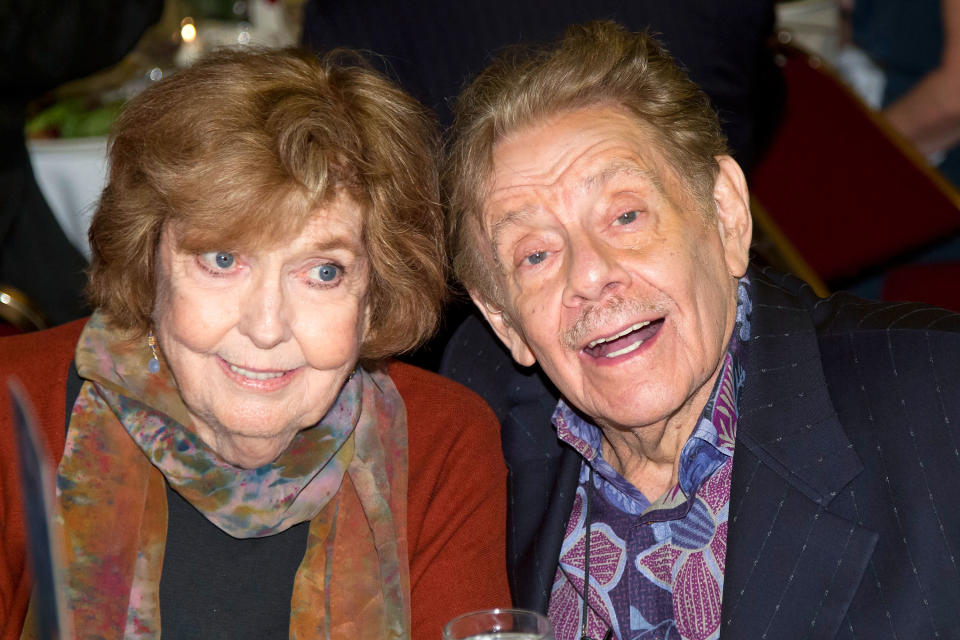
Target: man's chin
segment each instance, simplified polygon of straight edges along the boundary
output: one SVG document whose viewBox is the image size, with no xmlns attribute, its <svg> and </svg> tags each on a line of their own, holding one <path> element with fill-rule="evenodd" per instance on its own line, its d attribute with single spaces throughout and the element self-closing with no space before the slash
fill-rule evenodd
<svg viewBox="0 0 960 640">
<path fill-rule="evenodd" d="M 630 390 L 625 393 L 597 394 L 585 399 L 584 405 L 588 409 L 580 411 L 592 417 L 597 426 L 610 426 L 620 430 L 626 430 L 661 424 L 683 406 L 683 398 L 674 398 L 660 385 L 648 382 L 639 384 L 635 380 L 628 386 L 624 384 L 623 388 Z"/>
</svg>

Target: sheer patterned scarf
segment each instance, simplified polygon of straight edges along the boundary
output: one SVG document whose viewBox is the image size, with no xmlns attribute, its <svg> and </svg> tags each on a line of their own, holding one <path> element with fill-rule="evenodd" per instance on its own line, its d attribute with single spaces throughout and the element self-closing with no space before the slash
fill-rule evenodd
<svg viewBox="0 0 960 640">
<path fill-rule="evenodd" d="M 84 382 L 72 412 L 65 448 L 57 473 L 58 520 L 65 540 L 66 598 L 76 636 L 118 639 L 160 637 L 159 587 L 167 532 L 167 483 L 215 525 L 238 539 L 267 536 L 309 519 L 308 547 L 296 574 L 291 605 L 290 638 L 408 638 L 410 626 L 409 579 L 406 532 L 407 453 L 406 414 L 401 397 L 387 374 L 357 369 L 320 423 L 299 433 L 285 452 L 274 462 L 249 471 L 225 463 L 188 428 L 190 418 L 166 366 L 154 375 L 146 367 L 151 354 L 145 344 L 133 344 L 114 333 L 97 313 L 86 326 L 77 348 L 76 366 Z M 22 637 L 32 638 L 32 610 Z"/>
</svg>

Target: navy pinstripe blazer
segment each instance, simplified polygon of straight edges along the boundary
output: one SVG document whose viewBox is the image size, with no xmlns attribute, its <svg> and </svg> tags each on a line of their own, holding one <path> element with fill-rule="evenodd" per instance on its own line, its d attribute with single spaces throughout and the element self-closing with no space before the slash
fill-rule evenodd
<svg viewBox="0 0 960 640">
<path fill-rule="evenodd" d="M 960 638 L 960 315 L 912 303 L 876 303 L 840 293 L 824 301 L 798 279 L 769 270 L 752 270 L 754 304 L 734 458 L 722 615 L 723 639 L 858 638 Z M 545 611 L 578 478 L 579 456 L 558 441 L 549 421 L 557 394 L 538 370 L 519 370 L 476 316 L 465 323 L 450 342 L 441 371 L 474 389 L 491 404 L 501 421 L 503 447 L 509 470 L 508 568 L 516 606 Z"/>
</svg>

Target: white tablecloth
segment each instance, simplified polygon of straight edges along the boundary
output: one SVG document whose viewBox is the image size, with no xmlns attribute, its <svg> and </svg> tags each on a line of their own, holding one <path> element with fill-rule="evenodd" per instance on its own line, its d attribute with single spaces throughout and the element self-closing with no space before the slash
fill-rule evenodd
<svg viewBox="0 0 960 640">
<path fill-rule="evenodd" d="M 106 156 L 107 138 L 94 138 L 51 140 L 32 140 L 28 142 L 28 149 L 34 173 L 41 191 L 69 240 L 89 259 L 90 253 L 87 237 L 87 228 L 107 178 L 107 161 Z"/>
</svg>

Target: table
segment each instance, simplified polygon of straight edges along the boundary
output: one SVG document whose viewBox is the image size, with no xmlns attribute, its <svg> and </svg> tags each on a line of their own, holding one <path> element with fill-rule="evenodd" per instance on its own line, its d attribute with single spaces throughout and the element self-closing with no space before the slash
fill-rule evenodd
<svg viewBox="0 0 960 640">
<path fill-rule="evenodd" d="M 87 239 L 87 229 L 107 178 L 107 137 L 73 139 L 30 140 L 27 145 L 34 174 L 43 195 L 68 239 L 85 257 L 90 258 L 90 251 Z"/>
</svg>

